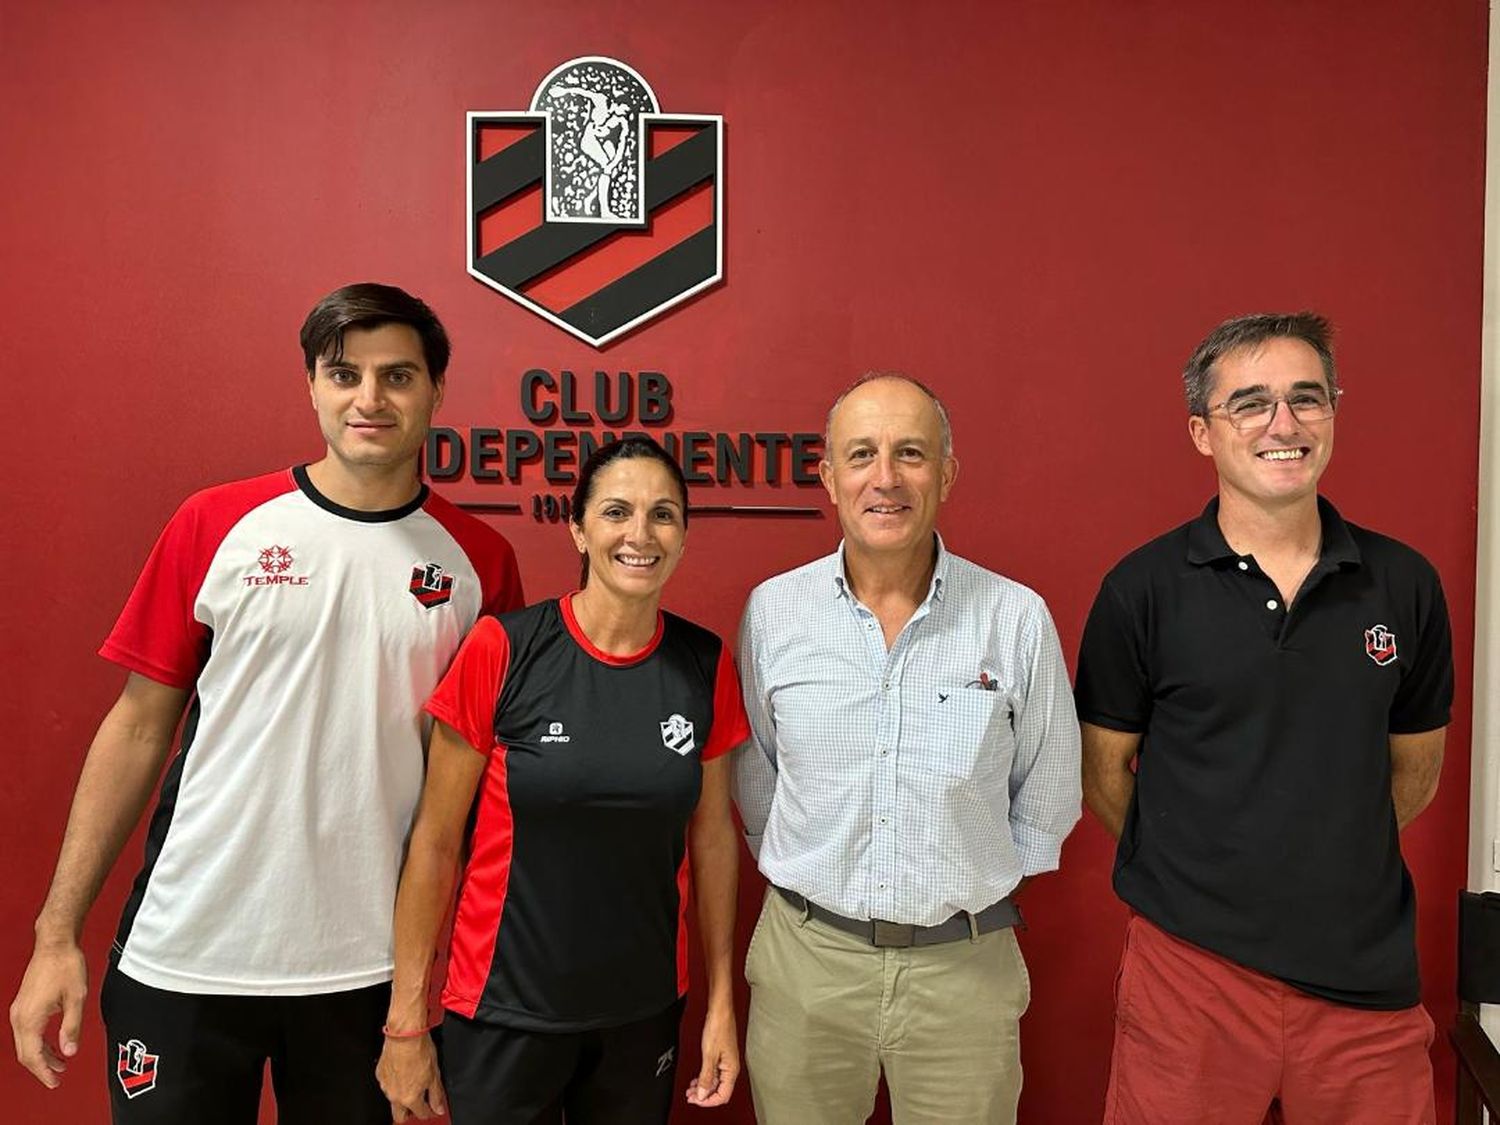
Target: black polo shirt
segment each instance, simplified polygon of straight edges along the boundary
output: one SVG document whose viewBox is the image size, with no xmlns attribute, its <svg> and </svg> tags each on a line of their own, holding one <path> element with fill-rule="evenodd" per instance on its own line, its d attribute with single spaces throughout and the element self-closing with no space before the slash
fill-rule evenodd
<svg viewBox="0 0 1500 1125">
<path fill-rule="evenodd" d="M 1412 882 L 1400 854 L 1392 797 L 1389 734 L 1425 732 L 1448 724 L 1453 684 L 1449 621 L 1439 579 L 1427 560 L 1399 542 L 1347 523 L 1320 497 L 1323 551 L 1289 609 L 1253 557 L 1234 554 L 1218 527 L 1216 498 L 1198 518 L 1137 549 L 1106 576 L 1085 628 L 1075 691 L 1081 721 L 1142 735 L 1134 794 L 1117 852 L 1113 885 L 1130 906 L 1171 934 L 1315 995 L 1358 1007 L 1397 1010 L 1419 1001 Z"/>
</svg>

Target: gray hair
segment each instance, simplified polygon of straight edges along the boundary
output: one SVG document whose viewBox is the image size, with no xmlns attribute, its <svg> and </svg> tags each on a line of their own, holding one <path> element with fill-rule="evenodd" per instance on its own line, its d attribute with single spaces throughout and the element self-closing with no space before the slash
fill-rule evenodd
<svg viewBox="0 0 1500 1125">
<path fill-rule="evenodd" d="M 1332 325 L 1325 316 L 1309 311 L 1292 313 L 1263 313 L 1240 316 L 1221 323 L 1198 345 L 1187 362 L 1183 375 L 1184 388 L 1190 415 L 1206 416 L 1214 365 L 1223 357 L 1241 349 L 1259 347 L 1272 339 L 1287 338 L 1299 340 L 1309 345 L 1317 354 L 1321 362 L 1330 394 L 1337 393 L 1337 375 L 1331 347 Z"/>
<path fill-rule="evenodd" d="M 938 396 L 924 383 L 901 372 L 871 370 L 862 375 L 839 394 L 830 407 L 826 417 L 823 438 L 826 457 L 831 446 L 831 425 L 834 414 L 850 394 L 869 383 L 887 379 L 903 382 L 922 392 L 932 404 L 939 419 L 941 438 L 941 455 L 946 458 L 952 456 L 953 446 L 951 425 L 946 407 Z"/>
</svg>

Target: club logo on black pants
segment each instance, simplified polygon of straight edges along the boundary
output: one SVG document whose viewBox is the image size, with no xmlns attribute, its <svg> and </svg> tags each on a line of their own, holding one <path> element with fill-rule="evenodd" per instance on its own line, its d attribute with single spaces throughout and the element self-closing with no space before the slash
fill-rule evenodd
<svg viewBox="0 0 1500 1125">
<path fill-rule="evenodd" d="M 117 1077 L 126 1097 L 132 1099 L 153 1089 L 156 1083 L 158 1056 L 150 1053 L 144 1044 L 138 1039 L 131 1039 L 126 1043 L 118 1045 Z"/>
</svg>

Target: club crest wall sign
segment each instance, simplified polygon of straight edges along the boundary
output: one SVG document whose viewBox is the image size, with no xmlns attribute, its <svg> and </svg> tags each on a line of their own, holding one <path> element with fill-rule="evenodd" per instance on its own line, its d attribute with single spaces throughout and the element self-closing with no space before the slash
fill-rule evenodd
<svg viewBox="0 0 1500 1125">
<path fill-rule="evenodd" d="M 467 114 L 468 190 L 468 271 L 481 282 L 598 348 L 718 282 L 722 276 L 723 118 L 717 115 L 665 114 L 647 80 L 625 63 L 599 55 L 568 60 L 541 80 L 526 111 L 474 111 Z"/>
</svg>

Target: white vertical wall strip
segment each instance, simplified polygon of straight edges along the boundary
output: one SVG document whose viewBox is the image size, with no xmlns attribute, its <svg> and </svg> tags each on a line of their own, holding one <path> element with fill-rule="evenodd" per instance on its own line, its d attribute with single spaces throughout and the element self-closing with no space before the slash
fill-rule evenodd
<svg viewBox="0 0 1500 1125">
<path fill-rule="evenodd" d="M 1484 296 L 1478 507 L 1478 527 L 1470 834 L 1469 888 L 1477 890 L 1500 890 L 1500 2 L 1490 0 Z M 1500 1043 L 1500 1006 L 1484 1005 L 1481 1021 L 1491 1038 Z"/>
</svg>

